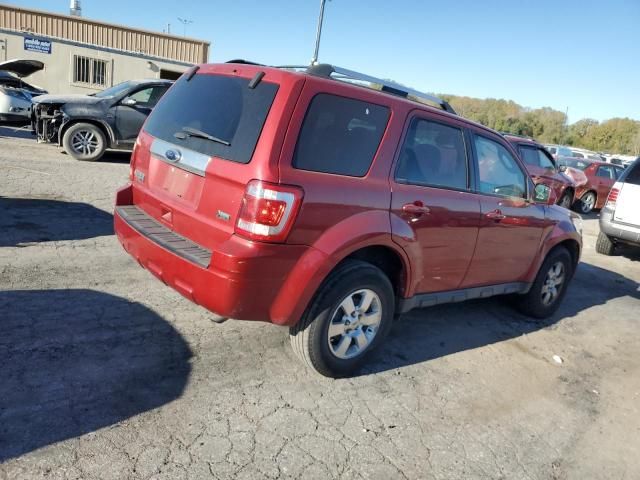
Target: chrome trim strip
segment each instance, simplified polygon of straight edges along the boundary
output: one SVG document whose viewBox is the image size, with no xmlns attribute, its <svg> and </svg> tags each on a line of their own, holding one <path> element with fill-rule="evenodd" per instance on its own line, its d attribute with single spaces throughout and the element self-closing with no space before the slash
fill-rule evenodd
<svg viewBox="0 0 640 480">
<path fill-rule="evenodd" d="M 169 164 L 203 177 L 211 157 L 206 155 L 165 141 L 155 137 L 152 143 L 150 151 L 153 156 Z"/>
</svg>

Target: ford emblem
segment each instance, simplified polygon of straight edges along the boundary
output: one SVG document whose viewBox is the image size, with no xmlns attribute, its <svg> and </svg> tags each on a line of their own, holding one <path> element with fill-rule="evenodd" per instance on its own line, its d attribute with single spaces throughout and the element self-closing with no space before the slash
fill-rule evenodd
<svg viewBox="0 0 640 480">
<path fill-rule="evenodd" d="M 165 156 L 170 162 L 175 162 L 179 161 L 181 157 L 181 153 L 179 151 L 175 150 L 168 150 L 165 152 Z"/>
</svg>

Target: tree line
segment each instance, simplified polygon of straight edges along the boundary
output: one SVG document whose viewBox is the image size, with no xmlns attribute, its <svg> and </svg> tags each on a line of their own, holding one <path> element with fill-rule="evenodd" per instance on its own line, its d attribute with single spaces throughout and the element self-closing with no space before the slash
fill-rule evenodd
<svg viewBox="0 0 640 480">
<path fill-rule="evenodd" d="M 564 144 L 599 152 L 632 155 L 640 155 L 640 121 L 624 118 L 614 118 L 601 122 L 591 119 L 582 119 L 568 126 L 566 113 L 548 107 L 533 109 L 526 108 L 510 100 L 496 99 L 482 99 L 444 94 L 439 96 L 449 102 L 459 115 L 468 118 L 498 131 L 530 136 L 543 143 Z"/>
</svg>

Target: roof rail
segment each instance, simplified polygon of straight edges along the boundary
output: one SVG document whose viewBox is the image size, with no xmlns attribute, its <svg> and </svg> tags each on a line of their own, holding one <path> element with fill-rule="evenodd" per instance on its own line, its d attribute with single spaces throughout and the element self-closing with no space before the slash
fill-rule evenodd
<svg viewBox="0 0 640 480">
<path fill-rule="evenodd" d="M 527 135 L 519 134 L 503 131 L 499 131 L 500 134 L 504 136 L 510 136 L 525 139 L 533 141 L 537 141 L 532 137 Z"/>
<path fill-rule="evenodd" d="M 373 85 L 380 85 L 381 91 L 406 98 L 424 104 L 430 105 L 434 104 L 443 110 L 452 114 L 458 115 L 450 104 L 437 96 L 418 91 L 392 81 L 381 79 L 357 72 L 328 64 L 317 64 L 313 65 L 283 65 L 275 66 L 275 68 L 298 71 L 318 76 L 356 84 L 365 87 L 373 89 Z M 254 65 L 264 66 L 264 65 L 241 59 L 236 59 L 225 62 L 230 63 Z"/>
<path fill-rule="evenodd" d="M 371 89 L 374 85 L 380 85 L 381 91 L 400 96 L 424 104 L 434 104 L 443 110 L 456 115 L 456 113 L 449 103 L 439 97 L 412 89 L 392 81 L 377 78 L 361 73 L 328 64 L 317 64 L 306 67 L 306 72 L 314 75 L 349 82 L 364 82 L 369 84 L 358 84 Z M 293 66 L 280 68 L 285 68 L 298 69 L 303 67 Z"/>
</svg>

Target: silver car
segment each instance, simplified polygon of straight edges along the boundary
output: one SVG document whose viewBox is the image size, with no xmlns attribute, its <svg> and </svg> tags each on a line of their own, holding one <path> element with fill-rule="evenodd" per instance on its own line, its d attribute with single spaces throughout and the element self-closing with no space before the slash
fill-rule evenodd
<svg viewBox="0 0 640 480">
<path fill-rule="evenodd" d="M 635 246 L 640 248 L 640 156 L 623 173 L 611 189 L 606 202 L 600 213 L 600 231 L 596 245 L 597 252 L 606 255 L 612 255 L 617 244 L 622 243 Z"/>
<path fill-rule="evenodd" d="M 32 98 L 39 95 L 47 93 L 46 91 L 30 84 L 26 83 L 23 78 L 43 69 L 45 65 L 41 62 L 35 60 L 17 59 L 0 62 L 0 124 L 27 124 L 30 122 Z"/>
</svg>

